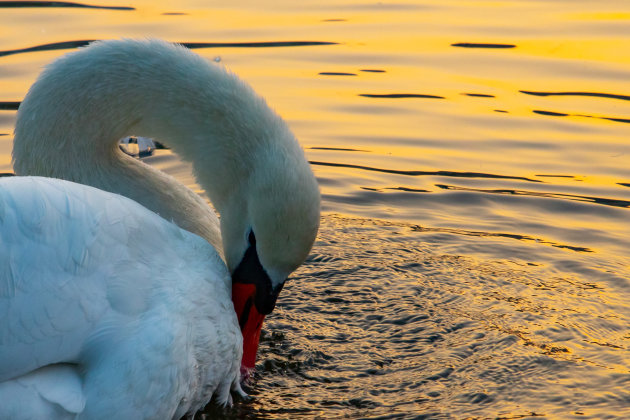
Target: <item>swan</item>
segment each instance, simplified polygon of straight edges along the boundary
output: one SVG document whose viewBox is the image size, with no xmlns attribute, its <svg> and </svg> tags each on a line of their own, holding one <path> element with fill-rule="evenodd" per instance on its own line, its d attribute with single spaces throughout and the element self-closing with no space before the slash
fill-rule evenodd
<svg viewBox="0 0 630 420">
<path fill-rule="evenodd" d="M 284 121 L 247 84 L 221 66 L 209 62 L 181 46 L 154 39 L 134 40 L 100 41 L 56 60 L 44 70 L 27 94 L 17 113 L 12 161 L 17 176 L 0 180 L 0 320 L 0 366 L 0 418 L 162 419 L 193 415 L 214 396 L 221 404 L 231 403 L 230 389 L 241 394 L 240 379 L 254 368 L 263 317 L 271 312 L 287 277 L 307 258 L 319 228 L 320 196 L 317 183 L 302 149 Z M 117 141 L 130 134 L 158 139 L 192 164 L 194 174 L 220 216 L 220 220 L 204 200 L 170 176 L 122 153 Z"/>
</svg>

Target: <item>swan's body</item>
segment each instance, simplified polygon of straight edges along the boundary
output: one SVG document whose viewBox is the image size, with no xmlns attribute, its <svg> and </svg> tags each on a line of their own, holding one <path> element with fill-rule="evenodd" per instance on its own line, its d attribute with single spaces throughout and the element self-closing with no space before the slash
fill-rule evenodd
<svg viewBox="0 0 630 420">
<path fill-rule="evenodd" d="M 316 182 L 301 149 L 284 122 L 250 88 L 233 75 L 181 47 L 158 41 L 105 41 L 59 59 L 43 72 L 19 107 L 13 155 L 16 174 L 61 178 L 93 186 L 104 191 L 58 180 L 20 177 L 0 183 L 0 301 L 0 333 L 0 400 L 27 401 L 38 412 L 9 412 L 11 406 L 0 404 L 0 418 L 38 418 L 46 410 L 46 418 L 170 418 L 197 411 L 214 394 L 225 403 L 230 386 L 239 391 L 238 374 L 241 351 L 236 309 L 244 339 L 242 369 L 252 369 L 262 321 L 271 310 L 287 276 L 306 258 L 316 234 L 319 216 L 319 195 Z M 217 216 L 201 198 L 169 176 L 123 154 L 117 140 L 131 134 L 157 138 L 193 164 L 196 177 L 221 215 L 220 232 Z M 230 274 L 234 304 L 230 302 Z M 137 203 L 106 192 L 127 196 Z"/>
<path fill-rule="evenodd" d="M 230 276 L 215 250 L 203 239 L 179 228 L 127 198 L 70 182 L 34 177 L 17 177 L 0 180 L 1 237 L 4 248 L 0 254 L 2 268 L 0 362 L 0 418 L 51 418 L 49 413 L 80 414 L 82 418 L 176 418 L 201 409 L 216 390 L 221 402 L 227 401 L 231 385 L 238 386 L 242 340 L 230 296 Z M 47 415 L 34 416 L 33 408 L 49 410 Z M 122 400 L 126 404 L 111 404 Z"/>
</svg>

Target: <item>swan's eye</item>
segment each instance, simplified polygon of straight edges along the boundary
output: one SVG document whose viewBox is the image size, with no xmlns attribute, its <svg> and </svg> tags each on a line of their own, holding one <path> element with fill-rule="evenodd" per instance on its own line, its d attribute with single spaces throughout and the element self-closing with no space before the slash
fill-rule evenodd
<svg viewBox="0 0 630 420">
<path fill-rule="evenodd" d="M 250 246 L 254 246 L 255 248 L 256 243 L 256 239 L 254 234 L 252 229 L 251 231 L 250 229 L 248 237 L 248 241 Z"/>
</svg>

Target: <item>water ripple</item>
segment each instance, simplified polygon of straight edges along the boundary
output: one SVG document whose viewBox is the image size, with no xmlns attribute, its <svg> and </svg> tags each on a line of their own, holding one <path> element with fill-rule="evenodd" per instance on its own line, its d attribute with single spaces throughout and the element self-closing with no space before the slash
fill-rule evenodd
<svg viewBox="0 0 630 420">
<path fill-rule="evenodd" d="M 0 1 L 0 8 L 81 8 L 100 9 L 111 10 L 130 11 L 137 10 L 133 7 L 123 6 L 105 6 L 84 4 L 80 3 L 57 1 Z"/>
<path fill-rule="evenodd" d="M 599 116 L 580 114 L 572 114 L 560 112 L 543 110 L 533 110 L 532 112 L 536 114 L 548 116 L 560 117 L 564 117 L 571 116 L 578 117 L 591 118 L 623 123 L 630 123 L 630 119 L 628 118 L 613 117 Z"/>
<path fill-rule="evenodd" d="M 516 240 L 534 242 L 540 244 L 550 245 L 557 248 L 565 249 L 577 252 L 594 252 L 590 248 L 563 244 L 539 238 L 532 237 L 527 235 L 510 233 L 493 232 L 473 231 L 461 229 L 447 228 L 435 228 L 423 227 L 418 225 L 413 227 L 412 230 L 420 232 L 452 233 L 457 235 L 477 237 L 490 237 L 516 239 Z"/>
<path fill-rule="evenodd" d="M 260 41 L 256 42 L 184 42 L 180 44 L 192 49 L 203 48 L 218 48 L 222 47 L 241 48 L 261 48 L 288 47 L 311 46 L 339 45 L 335 42 L 323 41 Z"/>
<path fill-rule="evenodd" d="M 462 93 L 462 95 L 473 97 L 486 98 L 495 98 L 495 96 L 493 95 L 488 94 L 472 93 Z"/>
<path fill-rule="evenodd" d="M 338 151 L 342 151 L 361 152 L 365 152 L 369 153 L 370 151 L 369 150 L 350 148 L 330 147 L 310 147 L 307 149 L 312 150 L 321 150 Z"/>
<path fill-rule="evenodd" d="M 255 42 L 187 42 L 179 43 L 191 49 L 208 48 L 259 48 L 282 47 L 312 46 L 329 45 L 335 45 L 338 43 L 325 41 L 259 41 Z M 24 53 L 40 51 L 46 51 L 77 48 L 85 46 L 95 41 L 93 40 L 81 40 L 58 42 L 45 44 L 18 49 L 0 51 L 0 57 Z"/>
<path fill-rule="evenodd" d="M 507 189 L 480 189 L 447 185 L 441 184 L 436 184 L 437 187 L 442 189 L 453 190 L 478 192 L 491 194 L 510 195 L 530 196 L 550 198 L 561 199 L 565 199 L 573 201 L 587 202 L 609 206 L 624 208 L 630 208 L 630 201 L 621 199 L 577 195 L 562 193 L 551 193 L 521 190 Z"/>
<path fill-rule="evenodd" d="M 392 98 L 396 99 L 407 98 L 414 98 L 437 99 L 445 99 L 444 97 L 435 95 L 424 94 L 402 93 L 396 93 L 392 94 L 359 94 L 358 96 L 370 98 Z"/>
<path fill-rule="evenodd" d="M 595 97 L 617 99 L 630 101 L 630 96 L 626 95 L 604 93 L 592 92 L 550 92 L 530 91 L 520 90 L 519 92 L 529 95 L 545 97 L 548 96 L 576 96 Z"/>
<path fill-rule="evenodd" d="M 393 174 L 411 176 L 438 176 L 462 178 L 476 178 L 499 179 L 505 179 L 526 181 L 530 182 L 541 183 L 542 181 L 525 177 L 493 174 L 477 172 L 438 171 L 399 170 L 378 168 L 360 165 L 315 161 L 309 161 L 313 165 L 349 168 Z"/>
<path fill-rule="evenodd" d="M 0 101 L 0 110 L 18 110 L 19 106 L 21 102 L 19 101 Z"/>
<path fill-rule="evenodd" d="M 623 339 L 628 311 L 607 315 L 596 309 L 614 295 L 604 288 L 583 288 L 586 278 L 577 272 L 559 273 L 543 264 L 518 264 L 503 260 L 482 259 L 454 254 L 440 238 L 415 225 L 329 215 L 323 217 L 321 230 L 311 258 L 298 270 L 263 328 L 268 331 L 261 339 L 259 373 L 255 374 L 251 401 L 238 404 L 220 413 L 227 418 L 293 417 L 362 418 L 520 418 L 547 415 L 562 418 L 580 406 L 595 412 L 626 403 L 628 378 L 622 352 L 627 351 Z M 218 408 L 208 407 L 206 415 L 216 415 Z M 578 253 L 572 260 L 595 255 Z M 595 345 L 583 342 L 584 332 Z M 593 396 L 585 401 L 583 392 Z"/>
<path fill-rule="evenodd" d="M 489 43 L 455 43 L 450 45 L 454 47 L 473 48 L 480 48 L 501 49 L 509 49 L 517 47 L 513 44 L 511 44 Z"/>
<path fill-rule="evenodd" d="M 320 72 L 319 75 L 328 76 L 357 76 L 357 74 L 356 73 L 338 72 Z"/>
<path fill-rule="evenodd" d="M 85 46 L 96 40 L 77 40 L 75 41 L 68 41 L 43 44 L 35 46 L 17 49 L 0 51 L 0 57 L 12 55 L 17 54 L 33 52 L 42 51 L 47 51 L 69 49 L 77 48 Z"/>
<path fill-rule="evenodd" d="M 568 116 L 571 114 L 556 112 L 552 111 L 538 110 L 534 110 L 531 112 L 541 115 L 551 116 L 555 116 L 562 117 Z"/>
</svg>

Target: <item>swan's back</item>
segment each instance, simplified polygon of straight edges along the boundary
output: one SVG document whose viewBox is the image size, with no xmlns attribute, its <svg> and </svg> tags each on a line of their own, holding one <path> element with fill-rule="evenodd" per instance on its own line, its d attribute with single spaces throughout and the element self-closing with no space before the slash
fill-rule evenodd
<svg viewBox="0 0 630 420">
<path fill-rule="evenodd" d="M 223 402 L 227 401 L 230 386 L 238 382 L 242 340 L 230 296 L 230 282 L 226 267 L 211 245 L 201 238 L 177 227 L 129 199 L 89 187 L 60 180 L 32 177 L 0 179 L 0 357 L 0 418 L 11 411 L 2 393 L 29 382 L 39 369 L 45 366 L 62 369 L 52 393 L 70 409 L 86 404 L 83 413 L 87 418 L 171 418 L 199 409 L 214 394 Z M 42 379 L 43 391 L 36 391 L 34 395 L 45 399 L 46 389 Z M 82 389 L 72 382 L 77 378 L 82 381 Z M 72 398 L 78 388 L 83 393 Z"/>
</svg>

